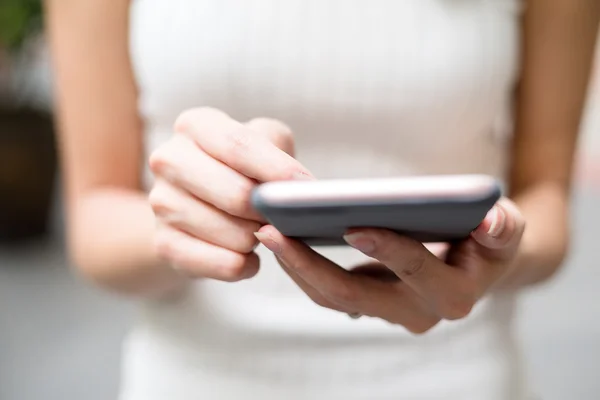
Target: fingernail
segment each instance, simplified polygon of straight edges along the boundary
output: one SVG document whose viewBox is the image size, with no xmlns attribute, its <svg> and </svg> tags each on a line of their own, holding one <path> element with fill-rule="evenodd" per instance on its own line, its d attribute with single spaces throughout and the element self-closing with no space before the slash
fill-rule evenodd
<svg viewBox="0 0 600 400">
<path fill-rule="evenodd" d="M 344 239 L 349 245 L 362 252 L 368 255 L 369 254 L 375 252 L 375 244 L 374 240 L 367 235 L 361 232 L 355 232 L 344 235 Z"/>
<path fill-rule="evenodd" d="M 257 239 L 268 249 L 276 255 L 279 256 L 281 255 L 281 248 L 277 242 L 269 235 L 265 233 L 261 232 L 255 232 L 254 234 Z"/>
<path fill-rule="evenodd" d="M 506 216 L 503 210 L 499 206 L 495 206 L 490 212 L 492 218 L 492 222 L 487 232 L 489 236 L 495 238 L 501 235 L 504 229 L 505 225 Z"/>
<path fill-rule="evenodd" d="M 293 179 L 296 180 L 314 180 L 314 177 L 307 173 L 306 172 L 298 171 L 293 174 Z"/>
</svg>

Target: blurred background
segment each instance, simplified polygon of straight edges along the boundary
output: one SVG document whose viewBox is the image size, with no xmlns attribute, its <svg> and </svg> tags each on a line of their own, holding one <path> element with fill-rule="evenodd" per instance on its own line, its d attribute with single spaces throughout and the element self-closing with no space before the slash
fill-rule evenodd
<svg viewBox="0 0 600 400">
<path fill-rule="evenodd" d="M 40 8 L 37 2 L 25 0 L 4 0 L 0 8 L 0 400 L 71 399 L 103 400 L 115 398 L 119 375 L 119 351 L 134 305 L 91 288 L 70 272 L 64 251 L 62 207 L 52 118 L 51 81 L 47 50 L 41 33 Z M 600 358 L 600 295 L 597 290 L 600 271 L 597 255 L 598 238 L 595 231 L 600 225 L 600 65 L 597 61 L 589 93 L 589 99 L 583 123 L 576 177 L 574 212 L 574 244 L 570 258 L 562 273 L 550 283 L 524 294 L 518 324 L 526 359 L 527 371 L 536 390 L 544 400 L 600 398 L 600 381 L 597 377 L 597 362 Z"/>
</svg>

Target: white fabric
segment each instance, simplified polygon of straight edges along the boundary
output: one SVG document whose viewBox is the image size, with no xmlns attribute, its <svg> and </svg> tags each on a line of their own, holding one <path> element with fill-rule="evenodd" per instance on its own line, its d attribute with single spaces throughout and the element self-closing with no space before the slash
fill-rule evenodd
<svg viewBox="0 0 600 400">
<path fill-rule="evenodd" d="M 298 158 L 320 178 L 450 173 L 488 173 L 504 179 L 510 126 L 511 95 L 518 68 L 519 4 L 517 0 L 138 0 L 133 3 L 131 18 L 131 54 L 140 89 L 140 111 L 145 119 L 148 152 L 170 137 L 172 123 L 183 109 L 205 105 L 221 108 L 241 121 L 260 116 L 277 117 L 290 125 L 296 133 Z M 262 263 L 258 277 L 241 283 L 198 282 L 176 299 L 142 305 L 139 318 L 125 346 L 122 400 L 207 399 L 453 399 L 518 400 L 522 394 L 519 358 L 511 327 L 514 297 L 494 296 L 483 300 L 466 320 L 442 323 L 424 336 L 414 337 L 401 328 L 373 319 L 350 320 L 346 315 L 317 307 L 286 276 L 268 252 L 259 247 Z M 322 249 L 323 253 L 345 266 L 355 265 L 364 258 L 351 249 Z"/>
</svg>

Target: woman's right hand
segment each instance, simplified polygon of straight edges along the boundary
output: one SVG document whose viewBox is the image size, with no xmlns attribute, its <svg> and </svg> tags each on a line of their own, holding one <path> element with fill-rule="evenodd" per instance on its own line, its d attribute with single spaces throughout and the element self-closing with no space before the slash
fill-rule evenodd
<svg viewBox="0 0 600 400">
<path fill-rule="evenodd" d="M 251 191 L 257 183 L 270 181 L 309 178 L 310 174 L 293 156 L 293 137 L 289 128 L 278 121 L 267 119 L 256 119 L 244 124 L 237 122 L 221 111 L 209 108 L 200 108 L 187 111 L 180 115 L 175 124 L 175 133 L 170 140 L 157 149 L 150 157 L 150 167 L 156 178 L 149 199 L 157 219 L 156 253 L 174 268 L 188 276 L 195 278 L 205 277 L 225 281 L 236 281 L 253 277 L 259 270 L 259 260 L 254 250 L 258 242 L 254 235 L 264 222 L 251 206 L 250 199 Z"/>
</svg>

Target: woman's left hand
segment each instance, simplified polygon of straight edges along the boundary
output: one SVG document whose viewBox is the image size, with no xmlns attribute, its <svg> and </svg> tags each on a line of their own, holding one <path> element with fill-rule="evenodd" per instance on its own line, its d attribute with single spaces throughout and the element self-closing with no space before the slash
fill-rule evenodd
<svg viewBox="0 0 600 400">
<path fill-rule="evenodd" d="M 283 268 L 314 302 L 322 306 L 343 312 L 355 317 L 362 315 L 381 318 L 389 322 L 401 325 L 413 333 L 425 333 L 441 320 L 454 320 L 466 317 L 476 303 L 487 292 L 513 267 L 525 226 L 525 221 L 515 204 L 503 197 L 487 215 L 484 220 L 472 233 L 469 238 L 449 248 L 445 257 L 440 259 L 419 242 L 384 229 L 356 229 L 348 232 L 345 239 L 349 244 L 380 263 L 379 270 L 373 269 L 371 264 L 347 271 L 302 243 L 285 237 L 272 226 L 263 226 L 256 235 L 261 242 L 275 254 Z"/>
</svg>

